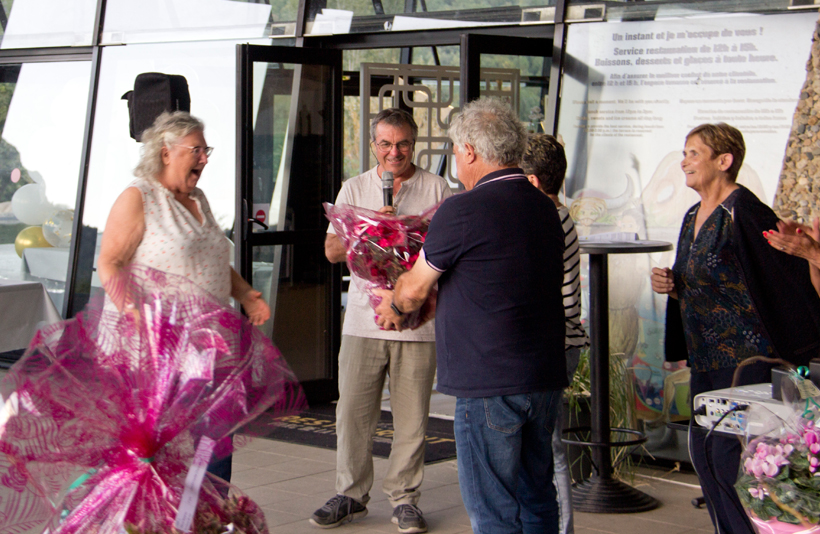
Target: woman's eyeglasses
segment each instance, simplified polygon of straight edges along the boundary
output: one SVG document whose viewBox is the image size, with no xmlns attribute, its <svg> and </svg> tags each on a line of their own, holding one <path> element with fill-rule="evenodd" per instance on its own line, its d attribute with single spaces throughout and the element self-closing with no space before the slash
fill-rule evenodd
<svg viewBox="0 0 820 534">
<path fill-rule="evenodd" d="M 204 153 L 206 157 L 209 157 L 212 153 L 214 149 L 213 147 L 205 146 L 206 147 L 200 146 L 196 146 L 176 145 L 183 148 L 187 148 L 191 150 L 195 157 L 199 158 Z"/>
<path fill-rule="evenodd" d="M 378 143 L 373 143 L 378 150 L 383 153 L 390 152 L 394 146 L 401 152 L 405 152 L 409 151 L 412 147 L 414 143 L 410 141 L 405 140 L 394 144 L 386 141 L 382 141 Z"/>
</svg>

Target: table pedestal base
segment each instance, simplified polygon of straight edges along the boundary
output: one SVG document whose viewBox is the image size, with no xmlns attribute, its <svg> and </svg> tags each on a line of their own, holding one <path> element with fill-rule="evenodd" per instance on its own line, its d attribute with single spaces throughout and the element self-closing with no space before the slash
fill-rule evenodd
<svg viewBox="0 0 820 534">
<path fill-rule="evenodd" d="M 658 507 L 660 503 L 656 499 L 616 479 L 603 479 L 597 476 L 593 476 L 588 479 L 572 487 L 572 504 L 575 511 L 594 513 L 628 513 L 648 511 Z"/>
</svg>

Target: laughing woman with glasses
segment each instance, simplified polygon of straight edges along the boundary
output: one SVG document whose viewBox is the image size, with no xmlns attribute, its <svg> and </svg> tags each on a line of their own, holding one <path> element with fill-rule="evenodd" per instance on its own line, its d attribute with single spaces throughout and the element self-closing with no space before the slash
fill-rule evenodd
<svg viewBox="0 0 820 534">
<path fill-rule="evenodd" d="M 184 276 L 205 289 L 228 305 L 231 296 L 241 303 L 253 324 L 260 325 L 269 319 L 270 309 L 259 292 L 254 290 L 230 265 L 230 244 L 214 218 L 204 193 L 196 186 L 214 149 L 205 143 L 203 122 L 184 112 L 160 114 L 152 127 L 143 133 L 143 146 L 141 159 L 134 172 L 137 177 L 119 197 L 112 208 L 103 236 L 98 265 L 98 272 L 103 285 L 129 264 L 134 263 Z"/>
<path fill-rule="evenodd" d="M 214 148 L 207 146 L 204 136 L 204 123 L 186 112 L 162 113 L 150 128 L 143 133 L 141 158 L 134 172 L 137 177 L 115 201 L 106 224 L 97 265 L 98 274 L 108 296 L 120 310 L 129 308 L 124 294 L 111 289 L 130 264 L 136 264 L 182 276 L 206 290 L 227 307 L 231 297 L 240 302 L 254 326 L 269 320 L 270 310 L 261 293 L 253 289 L 230 265 L 230 243 L 214 218 L 205 194 L 196 186 Z M 209 471 L 229 481 L 231 472 L 231 460 L 229 456 L 209 466 Z"/>
</svg>

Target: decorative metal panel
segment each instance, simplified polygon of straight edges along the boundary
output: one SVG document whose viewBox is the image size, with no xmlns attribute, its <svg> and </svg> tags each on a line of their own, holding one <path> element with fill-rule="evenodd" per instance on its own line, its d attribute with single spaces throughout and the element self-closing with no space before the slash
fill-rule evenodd
<svg viewBox="0 0 820 534">
<path fill-rule="evenodd" d="M 452 155 L 450 140 L 447 133 L 452 114 L 460 109 L 459 94 L 459 67 L 409 65 L 401 64 L 362 63 L 360 88 L 361 102 L 361 131 L 360 172 L 364 172 L 376 163 L 370 149 L 370 122 L 381 110 L 392 107 L 403 107 L 411 111 L 419 127 L 414 162 L 417 166 L 437 174 L 444 158 Z M 519 69 L 484 68 L 480 70 L 482 96 L 492 96 L 507 100 L 514 109 L 518 109 L 520 78 Z M 453 188 L 457 188 L 459 184 L 453 173 L 454 161 L 447 164 L 445 177 Z M 382 83 L 385 78 L 393 79 L 391 83 Z M 378 86 L 378 93 L 372 92 Z"/>
</svg>

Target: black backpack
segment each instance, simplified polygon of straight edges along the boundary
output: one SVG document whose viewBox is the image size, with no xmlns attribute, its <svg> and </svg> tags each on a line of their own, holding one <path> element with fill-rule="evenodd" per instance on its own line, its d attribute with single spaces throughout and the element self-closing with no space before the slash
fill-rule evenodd
<svg viewBox="0 0 820 534">
<path fill-rule="evenodd" d="M 130 136 L 137 141 L 141 141 L 142 133 L 148 128 L 152 126 L 155 120 L 164 111 L 181 111 L 190 112 L 190 98 L 187 81 L 184 76 L 159 73 L 141 73 L 135 78 L 134 89 L 124 94 L 121 98 L 128 102 L 130 120 L 129 124 Z"/>
</svg>

